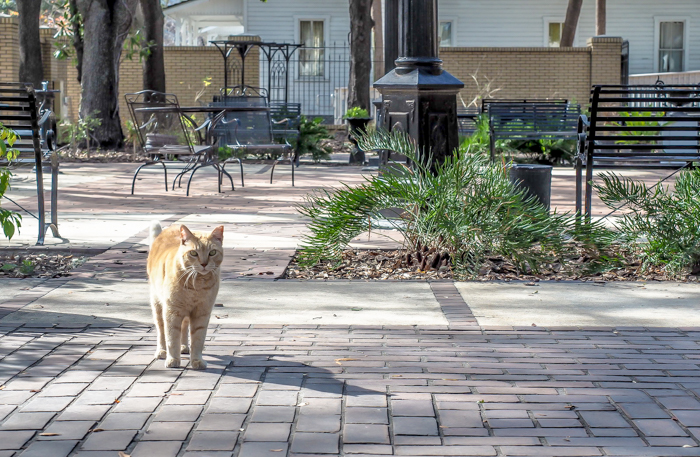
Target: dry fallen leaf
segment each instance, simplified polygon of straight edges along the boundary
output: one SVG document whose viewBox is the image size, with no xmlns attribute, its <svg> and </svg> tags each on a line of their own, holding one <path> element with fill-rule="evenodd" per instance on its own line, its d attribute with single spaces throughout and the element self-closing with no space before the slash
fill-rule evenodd
<svg viewBox="0 0 700 457">
<path fill-rule="evenodd" d="M 353 358 L 339 358 L 334 360 L 336 364 L 341 365 L 343 364 L 340 362 L 347 361 L 358 361 L 361 359 Z"/>
<path fill-rule="evenodd" d="M 118 456 L 119 457 L 130 457 L 130 455 L 123 452 L 124 451 L 119 451 Z"/>
<path fill-rule="evenodd" d="M 51 433 L 43 432 L 45 433 L 40 433 L 39 436 L 60 436 L 60 434 L 56 433 Z"/>
<path fill-rule="evenodd" d="M 104 431 L 104 429 L 100 428 L 97 428 L 93 429 L 87 431 L 90 432 L 95 433 Z"/>
<path fill-rule="evenodd" d="M 281 452 L 284 450 L 282 449 L 272 449 L 269 451 L 274 452 Z"/>
</svg>

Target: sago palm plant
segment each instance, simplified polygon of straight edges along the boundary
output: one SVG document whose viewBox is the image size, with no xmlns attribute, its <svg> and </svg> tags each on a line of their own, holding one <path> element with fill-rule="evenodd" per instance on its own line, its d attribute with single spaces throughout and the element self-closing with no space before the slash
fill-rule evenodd
<svg viewBox="0 0 700 457">
<path fill-rule="evenodd" d="M 492 164 L 480 154 L 472 154 L 463 148 L 431 170 L 430 154 L 420 154 L 412 140 L 404 134 L 376 131 L 357 139 L 362 150 L 390 150 L 407 156 L 413 165 L 394 164 L 390 171 L 378 176 L 367 177 L 364 183 L 355 187 L 345 186 L 335 190 L 319 190 L 309 195 L 298 211 L 311 219 L 309 226 L 311 233 L 304 240 L 300 258 L 302 264 L 311 265 L 322 259 L 338 259 L 354 237 L 371 229 L 373 220 L 383 219 L 382 212 L 388 208 L 398 209 L 401 218 L 389 220 L 404 238 L 405 246 L 410 249 L 427 246 L 446 255 L 458 276 L 470 276 L 476 273 L 487 255 L 503 255 L 525 272 L 535 271 L 546 262 L 563 261 L 562 254 L 571 252 L 573 240 L 587 240 L 589 248 L 597 253 L 612 240 L 610 234 L 599 224 L 577 226 L 572 215 L 551 213 L 533 198 L 529 198 L 509 180 L 506 165 Z"/>
</svg>

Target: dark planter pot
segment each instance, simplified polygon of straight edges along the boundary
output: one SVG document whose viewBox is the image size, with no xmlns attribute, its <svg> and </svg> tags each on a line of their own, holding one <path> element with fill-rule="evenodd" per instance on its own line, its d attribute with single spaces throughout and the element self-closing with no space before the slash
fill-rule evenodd
<svg viewBox="0 0 700 457">
<path fill-rule="evenodd" d="M 526 190 L 529 196 L 533 196 L 544 206 L 548 209 L 550 208 L 552 165 L 528 164 L 514 164 L 510 166 L 509 174 L 510 180 L 520 187 Z"/>
<path fill-rule="evenodd" d="M 355 133 L 365 133 L 367 126 L 372 119 L 370 116 L 366 118 L 346 118 L 349 125 L 349 141 L 355 146 L 353 151 L 351 152 L 349 162 L 351 164 L 365 164 L 365 155 L 364 151 L 360 150 L 354 137 Z"/>
</svg>

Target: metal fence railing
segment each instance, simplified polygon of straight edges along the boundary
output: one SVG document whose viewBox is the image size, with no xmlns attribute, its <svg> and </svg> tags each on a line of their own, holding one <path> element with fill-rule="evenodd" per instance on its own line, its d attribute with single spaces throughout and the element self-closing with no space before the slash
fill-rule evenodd
<svg viewBox="0 0 700 457">
<path fill-rule="evenodd" d="M 343 123 L 342 116 L 345 112 L 350 65 L 350 47 L 338 45 L 315 48 L 304 47 L 297 50 L 289 59 L 289 65 L 281 52 L 270 60 L 260 57 L 260 85 L 269 89 L 271 102 L 300 103 L 302 115 L 309 117 L 322 117 L 325 123 Z M 376 91 L 372 90 L 371 99 L 376 97 Z"/>
</svg>

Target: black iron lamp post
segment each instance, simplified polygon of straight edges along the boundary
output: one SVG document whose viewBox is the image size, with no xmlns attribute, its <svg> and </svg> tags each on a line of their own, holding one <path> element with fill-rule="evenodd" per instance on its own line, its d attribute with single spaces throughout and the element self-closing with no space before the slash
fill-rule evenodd
<svg viewBox="0 0 700 457">
<path fill-rule="evenodd" d="M 382 100 L 378 107 L 378 126 L 391 131 L 398 129 L 406 132 L 416 140 L 420 151 L 432 151 L 434 163 L 440 162 L 458 147 L 457 93 L 465 84 L 442 69 L 442 61 L 438 58 L 437 13 L 437 0 L 398 0 L 398 31 L 399 57 L 396 61 L 396 67 L 373 85 L 382 93 Z M 392 29 L 387 25 L 387 31 Z M 387 37 L 387 43 L 392 38 Z M 388 21 L 394 20 L 388 17 Z"/>
</svg>

